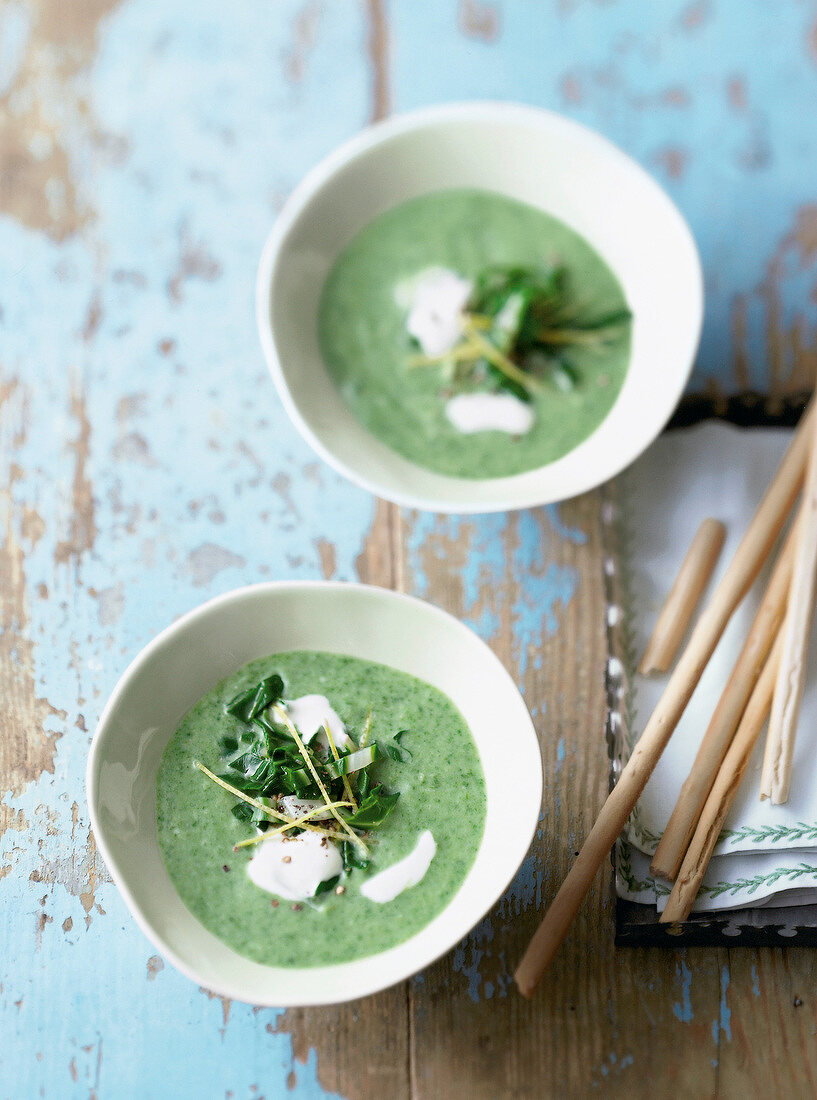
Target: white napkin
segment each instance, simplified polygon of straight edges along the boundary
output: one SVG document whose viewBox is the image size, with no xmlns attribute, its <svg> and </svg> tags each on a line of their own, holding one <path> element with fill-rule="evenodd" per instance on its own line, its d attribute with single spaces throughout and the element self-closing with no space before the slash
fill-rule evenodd
<svg viewBox="0 0 817 1100">
<path fill-rule="evenodd" d="M 755 428 L 742 430 L 713 421 L 662 436 L 625 476 L 619 520 L 628 527 L 632 559 L 623 563 L 630 573 L 631 606 L 624 608 L 640 658 L 661 606 L 701 520 L 711 515 L 727 525 L 727 538 L 712 583 L 723 573 L 792 436 L 790 431 Z M 795 890 L 798 904 L 817 900 L 817 647 L 813 644 L 794 757 L 790 801 L 781 807 L 758 799 L 765 732 L 759 740 L 704 879 L 695 910 L 733 909 L 775 902 L 789 905 Z M 771 569 L 769 564 L 731 621 L 655 771 L 641 797 L 619 845 L 617 887 L 620 896 L 664 908 L 670 885 L 650 877 L 648 854 L 653 852 L 671 813 L 718 700 L 747 635 Z M 628 670 L 631 684 L 630 708 L 632 732 L 640 732 L 662 693 L 667 678 L 641 677 Z"/>
</svg>

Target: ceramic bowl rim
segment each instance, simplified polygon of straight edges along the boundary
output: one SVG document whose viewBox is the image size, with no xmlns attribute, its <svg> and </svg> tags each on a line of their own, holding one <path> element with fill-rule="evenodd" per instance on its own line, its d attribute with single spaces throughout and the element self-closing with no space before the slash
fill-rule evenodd
<svg viewBox="0 0 817 1100">
<path fill-rule="evenodd" d="M 692 231 L 677 205 L 651 174 L 608 138 L 591 128 L 553 110 L 511 101 L 486 99 L 437 104 L 400 113 L 369 125 L 336 147 L 307 172 L 290 194 L 275 221 L 263 247 L 257 273 L 255 301 L 257 326 L 267 366 L 288 416 L 306 442 L 329 466 L 353 483 L 400 506 L 448 514 L 486 514 L 534 507 L 564 500 L 566 494 L 537 485 L 510 502 L 503 495 L 500 486 L 545 469 L 553 462 L 506 478 L 474 480 L 475 485 L 497 484 L 497 494 L 489 499 L 452 499 L 384 486 L 337 455 L 311 427 L 290 390 L 272 328 L 271 293 L 279 257 L 290 231 L 320 190 L 342 169 L 394 137 L 441 123 L 466 120 L 518 124 L 563 131 L 594 147 L 604 156 L 618 162 L 665 201 L 667 213 L 691 254 L 694 284 L 690 289 L 690 312 L 693 318 L 689 340 L 689 362 L 667 389 L 660 412 L 645 435 L 639 435 L 635 445 L 624 445 L 610 464 L 576 481 L 574 496 L 590 490 L 620 473 L 648 448 L 666 426 L 691 376 L 700 342 L 704 316 L 704 279 L 700 256 Z"/>
<path fill-rule="evenodd" d="M 296 1007 L 343 1003 L 373 994 L 400 983 L 446 954 L 483 918 L 508 888 L 529 850 L 538 826 L 543 790 L 543 775 L 537 735 L 525 700 L 505 666 L 482 638 L 452 614 L 432 603 L 406 593 L 360 582 L 313 580 L 280 580 L 249 584 L 220 594 L 189 610 L 158 633 L 139 651 L 120 676 L 101 713 L 91 742 L 86 769 L 86 799 L 95 842 L 108 870 L 132 917 L 147 938 L 171 964 L 188 978 L 218 995 L 264 1007 Z M 537 764 L 527 820 L 515 828 L 518 856 L 510 873 L 497 877 L 484 890 L 479 909 L 458 923 L 456 936 L 427 949 L 396 975 L 390 974 L 385 981 L 372 978 L 356 982 L 348 995 L 326 997 L 312 989 L 298 1000 L 249 999 L 240 986 L 227 981 L 203 981 L 201 975 L 172 949 L 142 912 L 141 906 L 130 887 L 128 873 L 111 851 L 99 813 L 99 773 L 109 728 L 120 703 L 143 667 L 164 644 L 223 605 L 269 592 L 287 590 L 336 590 L 353 591 L 365 597 L 403 602 L 422 608 L 422 612 L 440 620 L 483 649 L 496 674 L 517 696 L 529 720 L 525 735 Z M 379 953 L 337 965 L 369 964 L 386 952 Z M 292 968 L 314 978 L 316 968 Z M 439 915 L 443 914 L 457 898 L 458 889 Z M 486 829 L 480 842 L 481 849 L 488 835 Z M 414 935 L 421 935 L 428 925 Z"/>
</svg>

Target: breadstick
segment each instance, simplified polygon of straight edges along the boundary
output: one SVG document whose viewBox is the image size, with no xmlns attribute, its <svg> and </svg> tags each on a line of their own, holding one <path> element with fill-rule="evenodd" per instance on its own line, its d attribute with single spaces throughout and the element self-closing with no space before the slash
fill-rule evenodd
<svg viewBox="0 0 817 1100">
<path fill-rule="evenodd" d="M 717 840 L 741 782 L 755 744 L 769 715 L 783 644 L 782 630 L 778 635 L 748 704 L 710 793 L 660 921 L 664 923 L 686 920 L 691 911 Z"/>
<path fill-rule="evenodd" d="M 784 630 L 784 645 L 774 693 L 761 786 L 761 798 L 770 796 L 773 804 L 782 804 L 788 801 L 791 779 L 791 770 L 797 726 L 804 687 L 817 581 L 817 424 L 810 428 L 810 451 L 791 584 L 791 590 Z"/>
<path fill-rule="evenodd" d="M 670 666 L 687 629 L 693 613 L 710 578 L 723 546 L 726 530 L 725 525 L 716 519 L 707 518 L 701 524 L 691 544 L 656 622 L 639 667 L 639 671 L 643 676 L 655 672 L 666 672 Z"/>
<path fill-rule="evenodd" d="M 651 874 L 670 879 L 675 879 L 697 822 L 733 736 L 786 613 L 786 606 L 800 520 L 789 533 L 744 645 L 711 719 L 689 774 L 683 784 L 675 807 L 651 862 Z"/>
<path fill-rule="evenodd" d="M 581 903 L 637 801 L 682 714 L 732 614 L 748 590 L 769 553 L 802 486 L 811 436 L 815 429 L 815 404 L 812 400 L 779 467 L 741 541 L 733 559 L 719 583 L 636 746 L 617 783 L 604 804 L 584 844 L 513 976 L 522 995 L 531 996 L 567 933 Z"/>
</svg>

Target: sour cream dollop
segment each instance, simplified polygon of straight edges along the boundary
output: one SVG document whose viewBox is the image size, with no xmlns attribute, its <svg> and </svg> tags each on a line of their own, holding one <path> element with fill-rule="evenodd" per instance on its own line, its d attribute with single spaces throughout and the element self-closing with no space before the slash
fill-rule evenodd
<svg viewBox="0 0 817 1100">
<path fill-rule="evenodd" d="M 320 883 L 341 873 L 343 866 L 341 855 L 336 845 L 315 832 L 305 832 L 293 837 L 278 836 L 261 842 L 256 853 L 247 866 L 247 873 L 255 885 L 286 900 L 301 901 L 313 897 Z"/>
<path fill-rule="evenodd" d="M 337 749 L 347 748 L 351 740 L 346 732 L 344 724 L 325 696 L 318 694 L 310 694 L 286 702 L 286 709 L 290 719 L 301 735 L 305 743 L 309 743 L 317 733 L 319 742 L 327 751 L 329 747 L 323 728 L 327 724 Z"/>
<path fill-rule="evenodd" d="M 390 902 L 405 890 L 419 883 L 427 872 L 436 852 L 436 843 L 432 833 L 426 829 L 420 836 L 412 852 L 406 857 L 363 882 L 360 888 L 361 894 L 374 902 L 381 903 Z"/>
<path fill-rule="evenodd" d="M 399 284 L 395 296 L 401 306 L 408 309 L 406 329 L 418 342 L 424 354 L 431 356 L 443 355 L 458 342 L 462 334 L 463 312 L 474 285 L 450 269 L 438 266 L 426 268 L 412 279 Z"/>
<path fill-rule="evenodd" d="M 495 430 L 514 435 L 522 435 L 529 431 L 534 421 L 534 413 L 530 405 L 520 400 L 512 394 L 475 393 L 455 395 L 446 404 L 445 412 L 448 419 L 458 431 L 467 434 L 490 430 Z"/>
</svg>

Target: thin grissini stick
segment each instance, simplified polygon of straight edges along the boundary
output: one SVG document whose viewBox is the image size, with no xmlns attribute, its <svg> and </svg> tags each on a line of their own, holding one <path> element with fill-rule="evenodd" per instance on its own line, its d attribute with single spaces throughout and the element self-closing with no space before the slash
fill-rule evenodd
<svg viewBox="0 0 817 1100">
<path fill-rule="evenodd" d="M 665 672 L 669 669 L 722 550 L 726 532 L 725 524 L 713 518 L 707 518 L 701 524 L 691 544 L 659 615 L 639 667 L 639 672 L 645 676 L 653 672 Z"/>
<path fill-rule="evenodd" d="M 669 880 L 676 877 L 700 815 L 776 635 L 784 619 L 795 553 L 797 534 L 802 522 L 798 520 L 788 535 L 743 647 L 710 721 L 689 774 L 683 784 L 675 807 L 651 862 L 651 873 Z"/>
<path fill-rule="evenodd" d="M 691 912 L 714 848 L 743 777 L 753 750 L 771 710 L 773 693 L 783 647 L 783 631 L 780 630 L 750 699 L 705 805 L 660 921 L 666 923 L 686 920 Z"/>
<path fill-rule="evenodd" d="M 791 589 L 784 629 L 784 645 L 774 693 L 761 786 L 761 798 L 770 796 L 774 805 L 788 802 L 791 778 L 791 768 L 801 702 L 804 689 L 817 583 L 817 425 L 812 425 L 810 431 L 810 448 L 791 583 Z"/>
<path fill-rule="evenodd" d="M 681 716 L 732 613 L 753 582 L 776 539 L 802 485 L 808 450 L 809 436 L 814 427 L 816 405 L 812 401 L 731 562 L 694 629 L 693 634 L 615 787 L 611 792 L 574 863 L 513 976 L 522 995 L 531 996 L 566 935 L 582 901 L 634 807 Z"/>
</svg>

